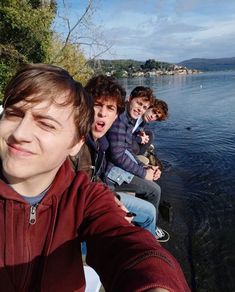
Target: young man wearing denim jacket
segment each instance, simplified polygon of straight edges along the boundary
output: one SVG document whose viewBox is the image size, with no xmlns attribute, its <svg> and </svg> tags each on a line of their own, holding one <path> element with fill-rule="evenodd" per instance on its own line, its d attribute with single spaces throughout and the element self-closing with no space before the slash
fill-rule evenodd
<svg viewBox="0 0 235 292">
<path fill-rule="evenodd" d="M 113 78 L 101 75 L 99 75 L 89 80 L 85 88 L 87 92 L 94 100 L 94 113 L 95 111 L 94 121 L 92 125 L 91 130 L 87 136 L 85 143 L 75 159 L 71 159 L 76 162 L 76 169 L 86 171 L 92 180 L 90 181 L 101 181 L 105 182 L 106 156 L 106 152 L 109 146 L 109 143 L 105 135 L 118 115 L 124 111 L 125 105 L 125 91 Z M 148 230 L 155 236 L 156 222 L 156 214 L 154 206 L 150 203 L 146 201 L 124 192 L 121 192 L 116 194 L 122 200 L 118 204 L 122 204 L 127 208 L 128 216 L 135 215 L 132 222 L 136 225 Z"/>
</svg>

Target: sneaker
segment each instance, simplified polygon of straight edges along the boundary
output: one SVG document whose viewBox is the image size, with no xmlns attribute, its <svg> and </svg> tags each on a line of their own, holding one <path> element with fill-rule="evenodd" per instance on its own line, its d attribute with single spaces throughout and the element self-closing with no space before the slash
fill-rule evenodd
<svg viewBox="0 0 235 292">
<path fill-rule="evenodd" d="M 156 239 L 160 242 L 167 242 L 170 238 L 170 237 L 169 233 L 161 228 L 157 227 L 156 230 Z"/>
</svg>

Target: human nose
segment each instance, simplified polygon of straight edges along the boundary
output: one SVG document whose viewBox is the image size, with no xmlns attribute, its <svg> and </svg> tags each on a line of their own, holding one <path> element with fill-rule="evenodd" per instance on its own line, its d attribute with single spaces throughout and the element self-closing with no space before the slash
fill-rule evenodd
<svg viewBox="0 0 235 292">
<path fill-rule="evenodd" d="M 13 138 L 17 141 L 20 142 L 29 142 L 32 140 L 33 132 L 33 123 L 29 116 L 24 116 L 17 125 L 12 133 Z"/>
<path fill-rule="evenodd" d="M 107 109 L 106 108 L 102 106 L 102 107 L 99 108 L 98 116 L 99 115 L 101 117 L 105 117 L 107 114 Z"/>
<path fill-rule="evenodd" d="M 141 106 L 140 111 L 143 115 L 144 114 L 146 110 L 147 109 L 143 106 Z"/>
</svg>

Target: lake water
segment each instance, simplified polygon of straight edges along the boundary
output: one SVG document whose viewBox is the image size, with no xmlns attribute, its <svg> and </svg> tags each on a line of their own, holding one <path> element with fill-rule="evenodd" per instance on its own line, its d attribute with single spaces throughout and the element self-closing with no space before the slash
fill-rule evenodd
<svg viewBox="0 0 235 292">
<path fill-rule="evenodd" d="M 159 217 L 159 224 L 171 232 L 171 240 L 163 246 L 173 253 L 180 262 L 189 283 L 193 291 L 208 292 L 226 291 L 230 292 L 235 291 L 235 147 L 235 71 L 232 72 L 217 72 L 183 76 L 166 76 L 146 78 L 124 79 L 120 81 L 129 93 L 134 87 L 139 85 L 150 86 L 155 92 L 157 96 L 168 103 L 170 116 L 167 121 L 150 125 L 155 134 L 154 142 L 157 148 L 158 157 L 164 162 L 165 170 L 159 182 L 162 188 L 162 200 L 169 201 L 173 208 L 173 219 L 170 223 Z"/>
</svg>

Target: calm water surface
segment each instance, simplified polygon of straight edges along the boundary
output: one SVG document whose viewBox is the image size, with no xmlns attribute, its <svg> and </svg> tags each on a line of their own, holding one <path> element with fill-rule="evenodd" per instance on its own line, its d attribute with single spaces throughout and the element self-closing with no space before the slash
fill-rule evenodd
<svg viewBox="0 0 235 292">
<path fill-rule="evenodd" d="M 177 258 L 180 262 L 193 291 L 209 291 L 213 292 L 222 291 L 235 291 L 235 181 L 235 72 L 217 72 L 185 76 L 168 76 L 147 78 L 125 79 L 120 81 L 129 93 L 136 85 L 143 85 L 152 87 L 157 95 L 168 103 L 170 116 L 166 122 L 156 123 L 151 126 L 155 134 L 155 143 L 158 155 L 165 165 L 165 170 L 159 182 L 162 188 L 162 199 L 170 202 L 173 207 L 173 220 L 169 223 L 160 219 L 161 224 L 171 232 L 171 240 L 165 245 Z"/>
</svg>

